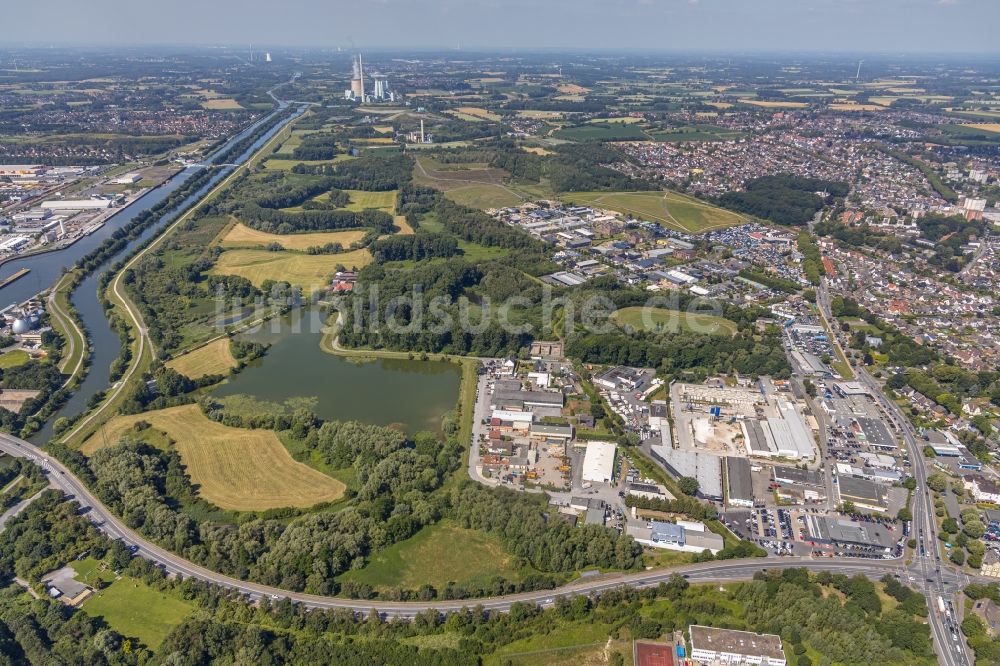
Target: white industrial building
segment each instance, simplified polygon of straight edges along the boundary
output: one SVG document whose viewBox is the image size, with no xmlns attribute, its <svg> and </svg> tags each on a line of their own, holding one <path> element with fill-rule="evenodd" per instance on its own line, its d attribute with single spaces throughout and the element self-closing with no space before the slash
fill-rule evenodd
<svg viewBox="0 0 1000 666">
<path fill-rule="evenodd" d="M 0 242 L 0 252 L 10 252 L 15 251 L 26 245 L 31 241 L 30 237 L 22 235 L 15 235 Z"/>
<path fill-rule="evenodd" d="M 110 208 L 112 204 L 112 200 L 104 199 L 95 198 L 91 199 L 62 199 L 43 201 L 40 207 L 51 210 L 87 210 L 105 209 Z"/>
<path fill-rule="evenodd" d="M 582 469 L 582 481 L 587 482 L 609 483 L 613 479 L 616 450 L 616 444 L 605 442 L 590 442 L 587 446 Z"/>
<path fill-rule="evenodd" d="M 130 173 L 122 175 L 116 178 L 111 182 L 114 184 L 133 184 L 141 180 L 141 176 L 137 173 Z"/>
<path fill-rule="evenodd" d="M 785 666 L 787 662 L 783 650 L 780 636 L 769 634 L 758 634 L 751 632 L 716 628 L 697 625 L 690 625 L 689 630 L 691 641 L 691 659 L 696 662 L 742 665 Z"/>
<path fill-rule="evenodd" d="M 628 534 L 634 538 L 636 542 L 649 547 L 687 552 L 701 553 L 708 549 L 714 556 L 724 548 L 724 539 L 719 535 L 706 529 L 704 523 L 692 521 L 685 521 L 679 520 L 675 523 L 654 520 L 648 523 L 629 524 L 626 530 Z"/>
</svg>

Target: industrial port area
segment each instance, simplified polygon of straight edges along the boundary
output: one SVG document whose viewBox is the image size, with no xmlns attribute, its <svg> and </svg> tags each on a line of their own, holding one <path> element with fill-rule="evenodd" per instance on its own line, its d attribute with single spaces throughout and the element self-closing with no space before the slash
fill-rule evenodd
<svg viewBox="0 0 1000 666">
<path fill-rule="evenodd" d="M 0 165 L 0 262 L 35 253 L 62 249 L 101 228 L 110 218 L 176 173 L 180 167 L 145 167 L 123 173 L 115 173 L 121 170 L 96 167 L 57 167 L 38 164 Z"/>
</svg>

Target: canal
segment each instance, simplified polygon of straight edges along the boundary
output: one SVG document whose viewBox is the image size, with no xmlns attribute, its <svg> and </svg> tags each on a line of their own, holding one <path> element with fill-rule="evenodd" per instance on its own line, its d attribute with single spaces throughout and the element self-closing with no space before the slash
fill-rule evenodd
<svg viewBox="0 0 1000 666">
<path fill-rule="evenodd" d="M 110 327 L 98 298 L 98 285 L 101 275 L 117 261 L 148 241 L 187 208 L 196 202 L 236 167 L 230 166 L 217 168 L 209 180 L 171 212 L 91 273 L 71 294 L 71 300 L 86 330 L 92 349 L 89 373 L 74 394 L 30 440 L 38 445 L 47 442 L 53 434 L 52 425 L 57 418 L 76 414 L 84 410 L 91 397 L 97 392 L 109 388 L 110 366 L 120 351 L 120 339 Z M 66 269 L 99 245 L 116 230 L 167 197 L 191 176 L 199 171 L 201 167 L 191 167 L 177 174 L 160 187 L 155 188 L 130 206 L 110 218 L 101 229 L 65 249 L 6 263 L 0 273 L 1 277 L 25 267 L 30 268 L 31 273 L 0 290 L 0 304 L 21 302 L 52 286 Z M 301 108 L 285 121 L 277 124 L 262 135 L 232 163 L 241 164 L 283 127 L 301 114 Z M 220 155 L 274 117 L 273 113 L 233 137 L 214 154 Z"/>
</svg>

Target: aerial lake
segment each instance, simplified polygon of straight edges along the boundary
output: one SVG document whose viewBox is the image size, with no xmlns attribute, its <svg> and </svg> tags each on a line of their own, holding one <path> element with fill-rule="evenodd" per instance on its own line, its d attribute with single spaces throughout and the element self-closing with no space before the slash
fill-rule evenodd
<svg viewBox="0 0 1000 666">
<path fill-rule="evenodd" d="M 261 330 L 244 336 L 248 339 L 272 344 L 266 355 L 250 364 L 239 374 L 212 392 L 216 397 L 244 394 L 263 400 L 282 403 L 291 398 L 305 397 L 317 400 L 313 411 L 324 420 L 353 420 L 381 425 L 394 425 L 411 434 L 422 430 L 439 431 L 443 416 L 457 406 L 461 373 L 460 365 L 451 362 L 380 358 L 371 360 L 332 355 L 322 350 L 317 310 L 309 309 L 264 324 Z"/>
</svg>

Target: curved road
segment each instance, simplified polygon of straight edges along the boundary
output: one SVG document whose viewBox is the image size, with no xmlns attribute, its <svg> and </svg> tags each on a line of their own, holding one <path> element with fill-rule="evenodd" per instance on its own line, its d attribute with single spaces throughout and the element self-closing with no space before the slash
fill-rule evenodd
<svg viewBox="0 0 1000 666">
<path fill-rule="evenodd" d="M 814 571 L 827 571 L 851 575 L 861 573 L 877 579 L 887 574 L 896 575 L 905 581 L 909 573 L 900 560 L 874 560 L 839 558 L 823 558 L 819 559 L 792 557 L 761 559 L 717 561 L 624 574 L 613 574 L 585 577 L 555 590 L 541 590 L 498 597 L 426 602 L 399 602 L 356 600 L 291 592 L 270 586 L 244 581 L 206 569 L 151 543 L 129 528 L 106 507 L 63 465 L 32 444 L 9 435 L 0 434 L 0 450 L 10 455 L 32 459 L 48 472 L 52 484 L 74 499 L 99 529 L 111 538 L 137 548 L 137 554 L 162 566 L 167 572 L 195 578 L 240 592 L 251 600 L 286 597 L 311 608 L 339 608 L 367 614 L 373 610 L 390 617 L 410 618 L 431 608 L 442 613 L 478 605 L 488 610 L 506 611 L 516 602 L 550 606 L 558 596 L 588 594 L 621 586 L 650 587 L 667 580 L 672 574 L 680 573 L 693 582 L 729 582 L 750 579 L 757 571 L 805 566 Z"/>
</svg>

